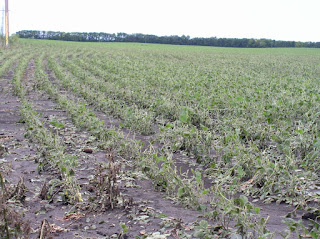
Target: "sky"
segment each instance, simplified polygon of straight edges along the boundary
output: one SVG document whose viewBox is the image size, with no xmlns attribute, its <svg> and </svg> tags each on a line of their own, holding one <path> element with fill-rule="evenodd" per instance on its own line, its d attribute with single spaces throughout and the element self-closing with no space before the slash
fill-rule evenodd
<svg viewBox="0 0 320 239">
<path fill-rule="evenodd" d="M 10 33 L 22 30 L 46 30 L 70 32 L 96 32 L 119 33 L 117 32 L 152 34 L 160 36 L 167 35 L 188 35 L 192 37 L 247 38 L 264 38 L 277 40 L 298 41 L 307 41 L 320 42 L 320 0 L 195 0 L 191 1 L 186 0 L 71 0 L 9 0 Z M 0 9 L 4 9 L 5 0 L 1 0 Z"/>
</svg>

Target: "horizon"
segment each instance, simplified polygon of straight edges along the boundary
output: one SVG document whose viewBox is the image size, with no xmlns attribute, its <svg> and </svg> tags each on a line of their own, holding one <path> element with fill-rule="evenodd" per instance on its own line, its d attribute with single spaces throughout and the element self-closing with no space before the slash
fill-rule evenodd
<svg viewBox="0 0 320 239">
<path fill-rule="evenodd" d="M 66 32 L 93 32 L 138 34 L 162 36 L 184 35 L 193 38 L 209 38 L 264 39 L 280 41 L 313 42 L 320 42 L 320 33 L 316 30 L 320 21 L 320 16 L 317 12 L 320 7 L 320 2 L 315 0 L 284 0 L 280 1 L 272 0 L 266 2 L 250 0 L 239 1 L 231 0 L 221 2 L 217 1 L 201 0 L 197 2 L 176 0 L 172 1 L 167 0 L 159 1 L 141 0 L 131 1 L 127 0 L 111 1 L 93 0 L 89 3 L 71 0 L 65 2 L 61 0 L 50 1 L 36 0 L 25 1 L 19 0 L 9 1 L 10 34 L 23 30 L 55 31 Z M 0 8 L 4 8 L 4 0 L 2 0 Z M 40 29 L 51 29 L 49 30 L 38 30 Z"/>
<path fill-rule="evenodd" d="M 201 38 L 205 38 L 228 39 L 237 39 L 242 40 L 240 39 L 259 40 L 267 40 L 276 41 L 295 42 L 299 42 L 306 43 L 310 42 L 312 43 L 316 43 L 320 42 L 320 41 L 316 42 L 308 41 L 302 42 L 304 41 L 297 41 L 291 40 L 293 41 L 271 39 L 265 38 L 243 38 L 225 37 L 200 37 L 194 36 L 196 37 L 191 37 L 190 36 L 185 34 L 179 35 L 157 35 L 153 34 L 135 33 L 131 33 L 131 34 L 124 32 L 117 32 L 113 33 L 109 32 L 69 32 L 61 31 L 43 30 L 20 30 L 23 31 L 32 31 L 47 32 L 51 32 L 70 33 L 97 33 L 110 34 L 114 34 L 116 35 L 120 33 L 125 33 L 129 35 L 133 35 L 138 34 L 154 36 L 159 37 L 165 37 L 176 36 L 180 37 L 184 36 L 189 37 L 191 38 L 189 39 Z M 20 31 L 13 33 L 11 34 L 16 34 Z"/>
<path fill-rule="evenodd" d="M 120 33 L 125 33 L 129 35 L 133 35 L 138 34 L 160 37 L 167 37 L 176 36 L 180 37 L 184 36 L 189 37 L 191 38 L 190 39 L 202 38 L 206 38 L 211 39 L 209 38 L 224 39 L 235 39 L 242 40 L 240 39 L 257 40 L 264 40 L 284 42 L 293 42 L 312 43 L 316 43 L 320 42 L 320 41 L 316 42 L 310 41 L 294 41 L 280 40 L 264 38 L 244 38 L 226 37 L 200 37 L 194 36 L 196 37 L 191 37 L 190 36 L 185 34 L 179 35 L 160 35 L 150 34 L 146 34 L 139 32 L 128 34 L 130 33 L 122 32 L 69 32 L 61 31 L 43 30 L 20 30 L 23 31 L 31 31 L 48 32 L 75 33 L 97 33 L 110 34 L 114 34 L 116 35 Z M 11 34 L 18 34 L 19 30 L 18 32 L 17 32 Z"/>
</svg>

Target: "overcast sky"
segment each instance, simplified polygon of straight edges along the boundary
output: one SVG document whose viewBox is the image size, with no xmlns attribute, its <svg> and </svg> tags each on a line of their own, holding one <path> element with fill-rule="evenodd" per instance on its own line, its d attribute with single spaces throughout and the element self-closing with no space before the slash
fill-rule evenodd
<svg viewBox="0 0 320 239">
<path fill-rule="evenodd" d="M 192 37 L 262 38 L 281 40 L 308 41 L 320 42 L 320 0 L 195 0 L 191 1 L 186 0 L 78 0 L 9 0 L 10 18 L 10 32 L 13 33 L 20 30 L 47 30 L 71 32 L 100 32 L 115 33 L 119 32 L 152 34 L 159 35 L 188 35 Z M 0 0 L 3 8 L 5 0 Z"/>
</svg>

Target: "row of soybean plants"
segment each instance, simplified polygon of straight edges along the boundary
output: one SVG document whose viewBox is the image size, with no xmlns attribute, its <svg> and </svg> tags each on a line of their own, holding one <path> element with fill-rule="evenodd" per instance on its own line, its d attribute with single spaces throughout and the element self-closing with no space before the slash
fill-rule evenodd
<svg viewBox="0 0 320 239">
<path fill-rule="evenodd" d="M 0 69 L 0 75 L 3 76 L 17 61 L 22 54 L 22 52 L 18 50 L 16 50 L 13 52 L 9 51 L 3 53 L 5 54 L 0 55 L 0 60 L 1 64 Z"/>
<path fill-rule="evenodd" d="M 280 200 L 287 200 L 300 194 L 290 182 L 294 182 L 301 188 L 306 188 L 310 183 L 298 179 L 306 176 L 312 180 L 316 179 L 314 167 L 319 159 L 315 155 L 318 150 L 316 137 L 318 133 L 317 122 L 318 113 L 317 108 L 319 88 L 316 83 L 318 79 L 316 63 L 316 56 L 303 56 L 277 55 L 261 58 L 266 55 L 244 55 L 233 54 L 205 55 L 203 59 L 198 55 L 166 53 L 166 58 L 160 53 L 146 54 L 136 51 L 127 53 L 111 51 L 112 57 L 106 51 L 90 58 L 75 59 L 72 63 L 65 60 L 63 64 L 72 72 L 81 72 L 85 80 L 90 73 L 100 79 L 99 85 L 105 84 L 109 86 L 100 90 L 115 99 L 121 100 L 142 109 L 147 109 L 156 117 L 161 116 L 166 122 L 161 135 L 164 142 L 169 140 L 173 149 L 185 149 L 200 157 L 205 156 L 207 162 L 211 162 L 212 171 L 229 175 L 239 174 L 242 180 L 255 177 L 256 185 L 262 186 L 266 190 L 252 190 L 264 198 L 271 194 L 281 194 Z M 181 64 L 176 58 L 181 57 Z M 210 149 L 215 148 L 215 155 Z M 272 66 L 275 71 L 270 70 Z M 79 67 L 74 67 L 76 63 Z"/>
<path fill-rule="evenodd" d="M 14 70 L 14 75 L 12 80 L 14 88 L 14 93 L 20 98 L 21 102 L 20 114 L 22 119 L 27 125 L 26 131 L 27 129 L 26 135 L 30 140 L 38 145 L 38 150 L 41 154 L 43 158 L 39 161 L 38 168 L 39 171 L 52 170 L 58 172 L 61 178 L 59 182 L 55 179 L 54 187 L 59 187 L 64 193 L 66 201 L 73 203 L 81 200 L 81 194 L 80 187 L 74 175 L 74 167 L 76 166 L 77 162 L 76 158 L 72 155 L 66 154 L 64 149 L 62 140 L 58 136 L 53 134 L 50 130 L 45 127 L 37 112 L 33 110 L 33 106 L 28 100 L 23 82 L 23 78 L 30 61 L 34 56 L 34 49 L 24 49 L 23 54 Z M 52 197 L 55 193 L 53 190 L 49 197 Z"/>
</svg>

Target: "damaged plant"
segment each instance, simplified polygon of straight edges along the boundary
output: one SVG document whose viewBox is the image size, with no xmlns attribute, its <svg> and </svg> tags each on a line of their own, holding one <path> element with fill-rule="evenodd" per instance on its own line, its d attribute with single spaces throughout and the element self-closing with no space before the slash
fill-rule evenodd
<svg viewBox="0 0 320 239">
<path fill-rule="evenodd" d="M 104 164 L 100 163 L 97 167 L 96 172 L 93 179 L 90 183 L 89 191 L 94 192 L 94 196 L 89 199 L 91 199 L 90 210 L 95 211 L 105 211 L 109 209 L 114 209 L 122 203 L 122 206 L 127 206 L 132 204 L 132 199 L 127 200 L 123 197 L 121 195 L 118 183 L 119 176 L 121 172 L 121 163 L 115 163 L 113 154 L 110 150 L 106 155 L 108 159 L 108 164 Z"/>
<path fill-rule="evenodd" d="M 29 238 L 30 232 L 31 232 L 31 228 L 28 222 L 23 221 L 22 217 L 15 208 L 15 204 L 20 203 L 24 200 L 25 196 L 26 188 L 24 183 L 21 178 L 19 182 L 15 187 L 8 187 L 5 185 L 4 178 L 0 172 L 0 184 L 1 188 L 0 199 L 0 238 L 8 239 L 13 238 L 22 238 L 19 236 L 24 236 L 24 238 Z"/>
</svg>

